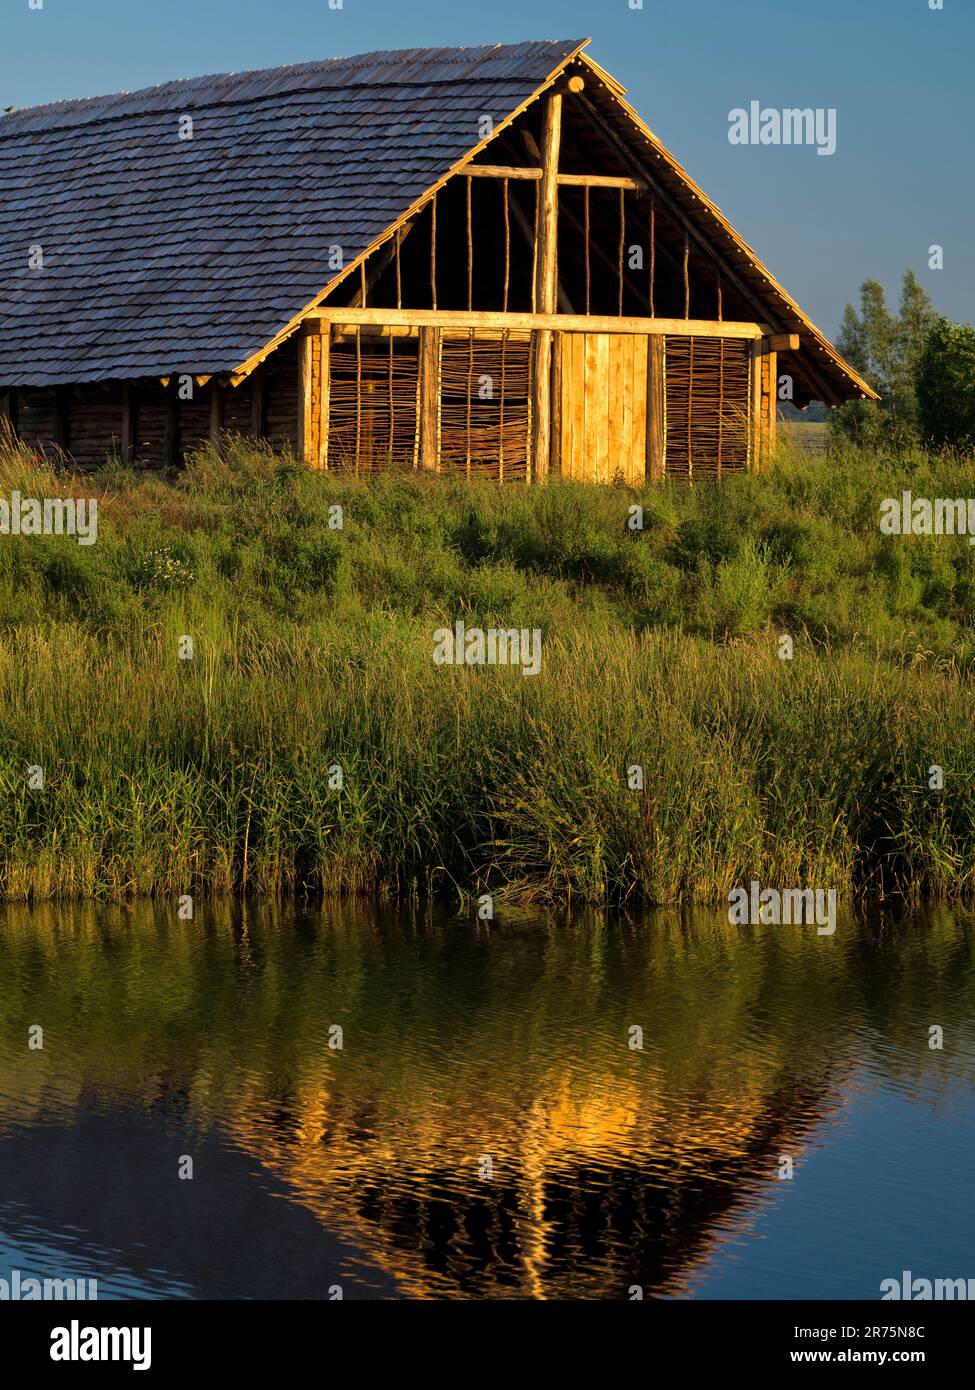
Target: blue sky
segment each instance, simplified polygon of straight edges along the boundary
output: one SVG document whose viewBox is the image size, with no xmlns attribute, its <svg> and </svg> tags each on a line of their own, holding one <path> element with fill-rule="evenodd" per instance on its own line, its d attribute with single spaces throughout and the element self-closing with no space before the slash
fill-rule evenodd
<svg viewBox="0 0 975 1390">
<path fill-rule="evenodd" d="M 940 311 L 957 320 L 975 321 L 975 181 L 973 177 L 975 6 L 971 0 L 943 0 L 943 11 L 931 11 L 928 0 L 643 0 L 642 11 L 623 0 L 344 0 L 340 10 L 323 0 L 48 0 L 36 11 L 25 0 L 0 0 L 0 108 L 141 87 L 180 76 L 260 67 L 383 48 L 592 35 L 591 54 L 629 88 L 630 99 L 654 130 L 820 326 L 834 336 L 843 307 L 866 276 L 877 276 L 895 297 L 903 270 L 912 265 Z M 728 113 L 755 100 L 767 107 L 836 108 L 837 153 L 823 158 L 811 147 L 733 146 L 728 142 Z M 944 247 L 944 270 L 928 269 L 928 247 Z"/>
</svg>

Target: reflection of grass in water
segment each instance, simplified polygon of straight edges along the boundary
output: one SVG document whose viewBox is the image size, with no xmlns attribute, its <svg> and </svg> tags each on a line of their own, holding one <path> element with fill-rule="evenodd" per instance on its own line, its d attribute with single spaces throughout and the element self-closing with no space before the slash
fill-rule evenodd
<svg viewBox="0 0 975 1390">
<path fill-rule="evenodd" d="M 232 444 L 224 458 L 204 453 L 176 487 L 119 470 L 70 486 L 102 497 L 98 545 L 81 548 L 72 539 L 8 537 L 0 548 L 0 744 L 0 895 L 11 899 L 311 889 L 382 894 L 484 889 L 529 901 L 721 902 L 734 884 L 755 877 L 782 886 L 852 887 L 894 881 L 917 895 L 969 892 L 975 884 L 975 766 L 970 679 L 934 657 L 969 659 L 973 548 L 957 541 L 895 544 L 877 528 L 877 500 L 909 484 L 916 495 L 972 493 L 970 462 L 841 458 L 816 466 L 787 462 L 770 475 L 711 488 L 646 490 L 646 531 L 630 534 L 624 523 L 636 492 L 565 485 L 528 489 L 315 477 L 291 463 Z M 434 667 L 431 632 L 460 615 L 469 625 L 543 628 L 543 673 L 530 679 L 510 670 Z M 11 455 L 0 466 L 0 488 L 44 497 L 63 483 Z M 782 626 L 798 636 L 794 661 L 778 661 L 774 636 Z M 937 761 L 947 769 L 944 790 L 928 791 L 928 768 Z M 625 769 L 641 764 L 646 789 L 629 791 Z M 345 529 L 329 530 L 329 505 L 344 504 Z M 195 659 L 176 659 L 181 634 L 194 637 Z M 341 763 L 345 789 L 330 790 L 328 768 Z M 31 765 L 44 768 L 43 792 L 27 787 Z"/>
<path fill-rule="evenodd" d="M 431 1116 L 474 1136 L 486 1090 L 512 1121 L 538 1097 L 555 1109 L 588 1104 L 622 1115 L 647 1106 L 661 1118 L 674 1103 L 723 1107 L 731 1096 L 746 1118 L 787 1072 L 799 1087 L 815 1088 L 850 1056 L 852 1020 L 865 1016 L 881 1041 L 886 1067 L 924 1012 L 957 1031 L 967 1016 L 972 990 L 971 938 L 960 920 L 945 912 L 896 929 L 897 951 L 871 945 L 847 922 L 829 942 L 804 929 L 741 929 L 719 918 L 659 917 L 644 928 L 569 922 L 544 933 L 502 926 L 478 937 L 466 925 L 416 916 L 386 922 L 348 907 L 295 931 L 274 912 L 248 914 L 246 931 L 215 907 L 194 924 L 177 923 L 143 908 L 64 914 L 55 910 L 6 909 L 0 951 L 0 1021 L 9 1040 L 24 1020 L 43 1016 L 47 1057 L 60 1053 L 58 1086 L 100 1080 L 151 1092 L 160 1066 L 185 1079 L 205 1118 L 238 1096 L 369 1097 L 378 1125 L 423 1124 Z M 41 1075 L 33 1055 L 11 1050 L 8 1063 L 27 1079 Z M 627 1050 L 628 1028 L 638 1022 L 646 1031 L 644 1055 Z M 340 1022 L 347 1042 L 341 1055 L 327 1049 L 327 1027 Z M 916 1050 L 920 1071 L 930 1061 L 925 1036 Z M 868 1034 L 856 1036 L 857 1057 L 872 1044 Z"/>
</svg>

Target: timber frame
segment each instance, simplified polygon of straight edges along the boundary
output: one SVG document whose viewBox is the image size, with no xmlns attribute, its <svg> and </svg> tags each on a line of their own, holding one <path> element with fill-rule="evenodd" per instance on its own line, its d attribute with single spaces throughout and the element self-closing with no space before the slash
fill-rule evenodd
<svg viewBox="0 0 975 1390">
<path fill-rule="evenodd" d="M 358 285 L 347 306 L 322 305 L 309 309 L 301 319 L 299 430 L 304 461 L 312 468 L 334 467 L 334 447 L 330 448 L 330 366 L 333 344 L 355 344 L 357 381 L 365 347 L 388 343 L 391 374 L 395 344 L 417 343 L 413 467 L 449 472 L 460 459 L 447 459 L 443 424 L 444 346 L 454 339 L 474 342 L 509 342 L 511 335 L 524 335 L 530 343 L 530 387 L 525 434 L 524 480 L 541 482 L 551 476 L 579 476 L 604 482 L 619 476 L 632 483 L 674 475 L 690 480 L 746 467 L 759 470 L 775 453 L 778 351 L 796 352 L 801 344 L 797 332 L 775 332 L 767 322 L 724 320 L 721 276 L 716 276 L 718 318 L 691 319 L 690 236 L 684 229 L 680 270 L 683 317 L 660 318 L 654 312 L 657 246 L 651 229 L 646 315 L 625 314 L 627 223 L 624 194 L 649 199 L 652 230 L 657 202 L 649 181 L 627 175 L 570 172 L 560 169 L 564 106 L 585 92 L 585 78 L 578 72 L 542 98 L 541 140 L 522 130 L 524 149 L 538 164 L 465 163 L 453 176 L 465 183 L 467 304 L 461 308 L 438 308 L 437 273 L 437 188 L 430 197 L 429 308 L 403 308 L 401 245 L 416 223 L 420 208 L 393 230 L 369 273 L 366 260 L 359 264 Z M 719 344 L 719 387 L 704 408 L 724 412 L 724 345 L 739 343 L 747 355 L 738 362 L 739 412 L 738 451 L 722 459 L 722 423 L 718 423 L 716 452 L 695 467 L 694 344 Z M 501 309 L 474 309 L 472 289 L 475 257 L 472 212 L 472 183 L 490 180 L 500 192 L 504 208 L 505 264 Z M 619 237 L 615 265 L 600 245 L 596 251 L 613 271 L 617 287 L 617 314 L 591 313 L 591 196 L 596 189 L 619 196 Z M 577 313 L 561 279 L 559 261 L 560 193 L 580 189 L 584 200 L 586 314 Z M 517 203 L 513 206 L 531 253 L 531 311 L 509 309 L 511 185 L 529 184 L 534 192 L 534 217 L 530 221 Z M 668 467 L 667 341 L 687 343 L 690 356 L 687 404 L 682 416 L 684 444 L 677 467 Z M 630 378 L 631 399 L 622 387 L 622 430 L 603 405 L 606 429 L 590 431 L 566 418 L 581 401 L 584 414 L 618 374 Z M 470 407 L 463 471 L 505 479 L 506 461 L 503 441 L 488 471 L 471 444 Z M 396 268 L 396 307 L 369 307 L 368 298 L 392 263 Z M 362 447 L 360 381 L 352 468 L 360 468 Z M 586 370 L 594 341 L 596 363 L 603 347 L 609 371 Z M 610 457 L 593 457 L 593 446 L 610 452 Z M 474 390 L 473 370 L 466 383 L 468 394 Z"/>
</svg>

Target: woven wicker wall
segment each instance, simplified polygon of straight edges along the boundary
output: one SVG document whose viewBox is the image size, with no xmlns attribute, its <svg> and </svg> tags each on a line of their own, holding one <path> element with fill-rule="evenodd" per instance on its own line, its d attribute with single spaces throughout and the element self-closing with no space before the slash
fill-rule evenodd
<svg viewBox="0 0 975 1390">
<path fill-rule="evenodd" d="M 751 346 L 749 340 L 668 336 L 666 340 L 666 476 L 678 479 L 712 477 L 744 470 L 748 465 L 749 373 Z"/>
</svg>

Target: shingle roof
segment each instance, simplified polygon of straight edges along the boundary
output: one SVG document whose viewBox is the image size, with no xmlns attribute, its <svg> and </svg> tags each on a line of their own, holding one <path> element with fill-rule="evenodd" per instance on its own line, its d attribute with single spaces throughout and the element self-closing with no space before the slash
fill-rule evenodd
<svg viewBox="0 0 975 1390">
<path fill-rule="evenodd" d="M 0 385 L 46 385 L 138 376 L 230 372 L 267 344 L 336 274 L 328 265 L 329 246 L 341 244 L 346 263 L 364 250 L 480 140 L 479 122 L 486 113 L 498 122 L 531 97 L 586 41 L 568 40 L 465 49 L 415 49 L 174 82 L 146 90 L 32 108 L 0 117 Z M 179 139 L 181 116 L 192 117 L 193 139 Z M 43 269 L 28 268 L 30 248 L 42 248 Z"/>
</svg>

